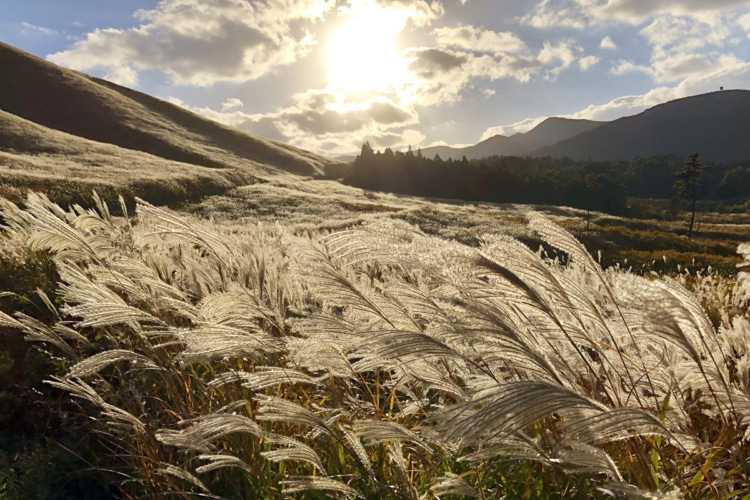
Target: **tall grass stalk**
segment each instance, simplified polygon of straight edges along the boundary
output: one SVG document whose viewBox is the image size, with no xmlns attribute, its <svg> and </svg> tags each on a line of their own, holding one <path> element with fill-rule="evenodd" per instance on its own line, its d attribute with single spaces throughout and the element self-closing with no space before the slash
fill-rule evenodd
<svg viewBox="0 0 750 500">
<path fill-rule="evenodd" d="M 68 375 L 48 382 L 79 401 L 111 453 L 98 462 L 130 497 L 283 498 L 289 494 L 313 498 L 427 498 L 453 495 L 476 498 L 634 497 L 639 498 L 740 498 L 749 491 L 750 339 L 746 275 L 731 285 L 732 303 L 706 299 L 727 283 L 634 276 L 620 269 L 602 270 L 579 242 L 539 214 L 530 214 L 530 228 L 569 257 L 564 263 L 533 252 L 507 235 L 486 235 L 477 249 L 429 235 L 403 222 L 381 219 L 333 234 L 295 234 L 280 224 L 232 228 L 179 216 L 140 201 L 134 219 L 112 217 L 106 205 L 96 197 L 96 209 L 60 208 L 41 195 L 30 194 L 23 210 L 3 200 L 4 240 L 52 253 L 61 279 L 57 297 L 46 301 L 59 319 L 51 327 L 23 314 L 0 314 L 0 325 L 56 351 L 68 361 Z"/>
</svg>

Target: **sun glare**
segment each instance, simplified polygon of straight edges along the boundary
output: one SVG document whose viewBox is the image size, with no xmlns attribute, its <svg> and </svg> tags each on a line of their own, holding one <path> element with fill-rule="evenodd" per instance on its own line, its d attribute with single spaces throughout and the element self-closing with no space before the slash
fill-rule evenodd
<svg viewBox="0 0 750 500">
<path fill-rule="evenodd" d="M 334 33 L 329 42 L 328 58 L 329 66 L 328 82 L 331 88 L 349 93 L 386 90 L 391 85 L 396 86 L 405 82 L 407 77 L 406 62 L 400 55 L 395 45 L 395 37 L 404 27 L 406 20 L 403 14 L 393 10 L 372 7 L 360 10 L 355 16 Z"/>
</svg>

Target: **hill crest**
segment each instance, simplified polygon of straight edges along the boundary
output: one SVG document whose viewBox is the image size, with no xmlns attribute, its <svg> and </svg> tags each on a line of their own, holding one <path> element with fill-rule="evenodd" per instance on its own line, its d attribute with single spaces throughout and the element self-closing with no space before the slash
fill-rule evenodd
<svg viewBox="0 0 750 500">
<path fill-rule="evenodd" d="M 597 161 L 629 160 L 639 156 L 673 153 L 682 158 L 698 151 L 705 160 L 716 162 L 750 159 L 750 144 L 747 140 L 747 135 L 750 130 L 750 90 L 725 90 L 678 99 L 660 104 L 635 115 L 618 119 L 553 145 L 537 149 L 530 154 L 536 156 L 567 157 L 578 160 L 590 158 Z"/>
<path fill-rule="evenodd" d="M 231 168 L 250 173 L 286 172 L 323 178 L 328 168 L 336 169 L 339 162 L 284 144 L 250 135 L 207 119 L 175 105 L 113 83 L 63 68 L 4 43 L 0 42 L 0 68 L 6 68 L 0 80 L 0 109 L 22 118 L 46 127 L 87 139 L 147 153 L 166 159 L 211 168 Z"/>
</svg>

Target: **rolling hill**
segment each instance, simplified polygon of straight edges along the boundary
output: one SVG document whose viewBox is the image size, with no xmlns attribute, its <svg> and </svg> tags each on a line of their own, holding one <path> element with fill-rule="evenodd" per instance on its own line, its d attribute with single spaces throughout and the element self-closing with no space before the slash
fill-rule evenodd
<svg viewBox="0 0 750 500">
<path fill-rule="evenodd" d="M 672 153 L 684 158 L 697 151 L 706 160 L 716 162 L 750 159 L 750 143 L 747 138 L 750 130 L 750 90 L 727 90 L 675 100 L 651 108 L 637 115 L 619 119 L 550 146 L 540 148 L 530 154 L 536 156 L 569 157 L 574 159 L 611 160 L 628 160 L 638 156 Z"/>
<path fill-rule="evenodd" d="M 254 177 L 248 170 L 235 168 L 213 168 L 170 160 L 146 153 L 79 137 L 40 125 L 0 110 L 0 195 L 15 201 L 23 200 L 26 190 L 40 190 L 61 204 L 90 202 L 92 189 L 111 202 L 121 193 L 131 203 L 135 195 L 160 204 L 176 205 L 198 200 L 204 196 L 223 193 L 234 187 L 254 182 Z"/>
<path fill-rule="evenodd" d="M 602 122 L 555 117 L 549 118 L 528 132 L 507 137 L 498 135 L 467 148 L 454 148 L 439 146 L 422 149 L 422 154 L 430 158 L 439 153 L 441 158 L 459 160 L 464 156 L 471 160 L 494 155 L 507 156 L 567 157 L 577 160 L 591 159 L 597 161 L 629 160 L 641 156 L 673 153 L 682 158 L 698 151 L 707 161 L 718 162 L 750 159 L 750 143 L 746 140 L 750 127 L 750 90 L 728 90 L 679 99 L 656 106 L 636 115 L 622 118 L 611 122 Z"/>
<path fill-rule="evenodd" d="M 4 43 L 0 42 L 0 110 L 7 112 L 2 117 L 3 130 L 10 114 L 36 124 L 81 138 L 148 154 L 165 160 L 202 167 L 233 170 L 244 176 L 284 172 L 321 178 L 336 170 L 341 163 L 291 146 L 247 134 L 204 118 L 179 107 L 133 90 L 74 71 L 62 68 Z M 89 147 L 90 143 L 79 143 L 71 139 L 71 146 Z M 24 154 L 23 150 L 16 149 L 15 154 Z"/>
</svg>

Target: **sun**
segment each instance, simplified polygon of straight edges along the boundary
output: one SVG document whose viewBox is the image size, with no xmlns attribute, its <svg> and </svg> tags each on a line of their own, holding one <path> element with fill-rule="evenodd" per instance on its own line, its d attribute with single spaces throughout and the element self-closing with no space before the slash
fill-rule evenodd
<svg viewBox="0 0 750 500">
<path fill-rule="evenodd" d="M 407 66 L 408 62 L 403 59 L 396 47 L 395 38 L 405 25 L 406 19 L 402 12 L 392 9 L 384 9 L 377 7 L 361 8 L 340 28 L 330 38 L 328 52 L 329 71 L 328 76 L 329 88 L 347 93 L 358 93 L 370 91 L 384 91 L 391 87 L 396 87 L 406 82 L 408 77 Z"/>
</svg>

